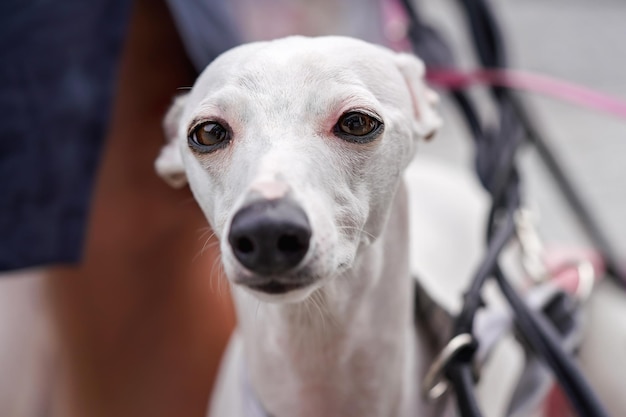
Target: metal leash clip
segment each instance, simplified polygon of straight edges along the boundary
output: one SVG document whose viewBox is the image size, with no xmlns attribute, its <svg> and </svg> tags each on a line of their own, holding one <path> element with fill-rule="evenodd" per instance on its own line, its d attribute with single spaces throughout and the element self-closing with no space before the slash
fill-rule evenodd
<svg viewBox="0 0 626 417">
<path fill-rule="evenodd" d="M 591 295 L 595 286 L 596 281 L 599 277 L 592 261 L 584 258 L 579 260 L 570 260 L 553 272 L 553 279 L 567 292 L 574 296 L 579 302 L 584 303 Z M 572 275 L 566 275 L 566 271 L 575 270 L 575 284 L 572 284 Z"/>
<path fill-rule="evenodd" d="M 519 208 L 515 214 L 516 234 L 520 245 L 521 253 L 521 262 L 525 272 L 535 284 L 543 283 L 549 280 L 554 280 L 567 269 L 575 269 L 577 274 L 577 282 L 573 291 L 569 291 L 575 298 L 581 302 L 586 301 L 590 296 L 593 290 L 597 276 L 594 264 L 588 259 L 572 260 L 566 263 L 557 269 L 548 266 L 544 259 L 544 246 L 535 226 L 533 213 L 529 209 Z M 571 286 L 565 286 L 566 289 Z"/>
<path fill-rule="evenodd" d="M 521 253 L 521 260 L 522 266 L 527 275 L 532 279 L 534 283 L 540 283 L 546 281 L 548 277 L 548 272 L 542 256 L 544 250 L 544 246 L 533 221 L 535 216 L 529 209 L 523 208 L 519 208 L 515 214 L 516 234 L 520 245 Z"/>
<path fill-rule="evenodd" d="M 595 268 L 592 262 L 588 260 L 583 260 L 578 263 L 577 267 L 578 277 L 578 283 L 576 289 L 575 295 L 579 301 L 584 302 L 590 297 L 596 282 L 597 277 Z"/>
<path fill-rule="evenodd" d="M 454 357 L 458 354 L 461 349 L 474 345 L 474 339 L 472 335 L 468 333 L 464 333 L 458 335 L 451 339 L 448 343 L 438 355 L 429 369 L 424 379 L 422 388 L 426 398 L 431 401 L 435 401 L 442 397 L 447 392 L 449 385 L 445 378 L 444 372 L 445 368 Z"/>
</svg>

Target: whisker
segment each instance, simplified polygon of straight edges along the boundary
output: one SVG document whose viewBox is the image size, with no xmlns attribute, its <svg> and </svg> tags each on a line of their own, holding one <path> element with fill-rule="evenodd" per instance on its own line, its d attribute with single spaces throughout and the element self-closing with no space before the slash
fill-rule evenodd
<svg viewBox="0 0 626 417">
<path fill-rule="evenodd" d="M 305 310 L 305 307 L 306 303 L 299 303 L 296 305 L 297 315 L 298 322 L 303 323 L 306 319 L 306 313 L 302 310 Z M 303 314 L 305 315 L 303 318 Z"/>
<path fill-rule="evenodd" d="M 212 248 L 219 244 L 219 241 L 217 240 L 212 241 L 212 239 L 215 235 L 214 231 L 205 241 L 205 242 L 199 252 L 196 254 L 192 260 L 192 264 L 194 262 L 206 252 L 207 250 Z M 203 232 L 206 233 L 207 231 Z"/>
<path fill-rule="evenodd" d="M 326 330 L 326 321 L 324 316 L 324 312 L 321 303 L 320 305 L 320 300 L 316 297 L 318 293 L 313 293 L 310 298 L 312 302 L 313 306 L 315 306 L 319 314 L 321 320 L 322 326 L 322 330 L 325 334 Z"/>
<path fill-rule="evenodd" d="M 207 234 L 212 232 L 211 236 L 209 237 L 212 237 L 216 234 L 210 226 L 206 226 L 206 227 L 199 228 L 196 232 L 200 234 L 198 238 L 198 240 L 199 240 L 205 237 Z"/>
<path fill-rule="evenodd" d="M 194 263 L 200 258 L 204 255 L 206 247 L 210 239 L 207 239 L 200 250 L 198 251 L 194 257 L 193 257 L 191 262 Z"/>
<path fill-rule="evenodd" d="M 324 309 L 326 313 L 326 317 L 328 317 L 330 324 L 336 328 L 340 327 L 339 326 L 339 322 L 336 316 L 334 315 L 332 310 L 328 308 L 324 308 Z M 326 305 L 326 301 L 324 300 L 323 295 L 320 291 L 318 294 L 320 304 L 324 306 Z"/>
<path fill-rule="evenodd" d="M 313 312 L 312 314 L 310 303 L 308 302 L 303 302 L 305 303 L 301 303 L 305 306 L 306 312 L 306 318 L 307 322 L 305 324 L 307 325 L 300 328 L 302 329 L 301 334 L 305 333 L 304 332 L 304 329 L 314 323 Z"/>
<path fill-rule="evenodd" d="M 226 275 L 225 271 L 223 267 L 223 263 L 220 262 L 220 267 L 219 271 L 220 271 L 219 277 L 220 281 L 219 280 L 220 285 L 218 286 L 221 295 L 225 295 L 230 288 L 228 279 Z"/>
<path fill-rule="evenodd" d="M 307 302 L 303 302 L 305 303 L 301 303 L 306 307 L 307 318 L 308 322 L 307 324 L 314 322 L 314 318 L 311 309 L 311 303 Z"/>
<path fill-rule="evenodd" d="M 375 240 L 375 236 L 372 234 L 366 231 L 362 228 L 355 227 L 351 226 L 339 226 L 336 228 L 343 230 L 354 230 L 360 233 L 360 234 L 364 234 L 370 238 Z"/>
<path fill-rule="evenodd" d="M 210 291 L 212 292 L 216 291 L 214 289 L 214 284 L 215 279 L 218 279 L 218 287 L 219 285 L 219 274 L 217 276 L 213 273 L 216 267 L 220 262 L 220 258 L 216 257 L 213 261 L 212 266 L 210 272 L 210 279 L 209 277 L 210 283 Z M 218 288 L 218 294 L 219 292 L 219 286 Z M 218 272 L 219 273 L 219 269 Z"/>
<path fill-rule="evenodd" d="M 218 295 L 223 296 L 225 292 L 223 287 L 225 282 L 226 283 L 227 283 L 227 279 L 225 273 L 221 257 L 216 257 L 217 262 L 216 263 L 217 267 L 216 276 L 218 288 Z"/>
</svg>

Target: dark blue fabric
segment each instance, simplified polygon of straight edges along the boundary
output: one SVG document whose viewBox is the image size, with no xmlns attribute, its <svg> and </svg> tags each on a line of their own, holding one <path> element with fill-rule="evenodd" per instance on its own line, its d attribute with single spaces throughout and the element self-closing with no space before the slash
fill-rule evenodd
<svg viewBox="0 0 626 417">
<path fill-rule="evenodd" d="M 1 0 L 0 5 L 0 271 L 53 263 L 71 263 L 80 260 L 92 186 L 111 108 L 117 66 L 130 10 L 130 0 Z"/>
</svg>

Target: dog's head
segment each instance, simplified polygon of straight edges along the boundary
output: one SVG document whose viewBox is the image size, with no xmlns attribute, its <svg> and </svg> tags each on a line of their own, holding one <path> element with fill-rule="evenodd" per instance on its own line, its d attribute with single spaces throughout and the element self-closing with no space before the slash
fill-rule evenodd
<svg viewBox="0 0 626 417">
<path fill-rule="evenodd" d="M 377 238 L 384 227 L 401 174 L 413 156 L 416 140 L 433 136 L 440 122 L 432 107 L 438 97 L 424 85 L 424 66 L 417 58 L 353 39 L 337 37 L 312 38 L 293 37 L 275 41 L 249 44 L 231 50 L 218 57 L 200 76 L 190 92 L 176 100 L 165 120 L 165 129 L 169 141 L 156 162 L 157 172 L 174 187 L 188 182 L 199 204 L 221 242 L 222 259 L 227 276 L 233 283 L 245 286 L 264 299 L 295 301 L 303 299 L 325 282 L 352 266 L 359 248 Z"/>
</svg>

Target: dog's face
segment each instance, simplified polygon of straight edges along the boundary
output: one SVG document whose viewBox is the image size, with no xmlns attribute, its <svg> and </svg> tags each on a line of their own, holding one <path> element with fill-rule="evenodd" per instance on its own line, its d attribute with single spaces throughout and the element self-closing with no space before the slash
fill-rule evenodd
<svg viewBox="0 0 626 417">
<path fill-rule="evenodd" d="M 437 96 L 423 85 L 423 65 L 416 58 L 352 39 L 339 37 L 311 38 L 292 37 L 276 41 L 244 45 L 221 55 L 201 74 L 190 93 L 177 99 L 164 122 L 169 141 L 156 162 L 157 171 L 173 185 L 179 186 L 188 181 L 195 197 L 221 242 L 222 260 L 227 277 L 267 301 L 301 301 L 326 282 L 352 266 L 359 248 L 377 238 L 383 229 L 402 171 L 411 159 L 417 138 L 432 136 L 440 122 L 432 108 Z"/>
</svg>

